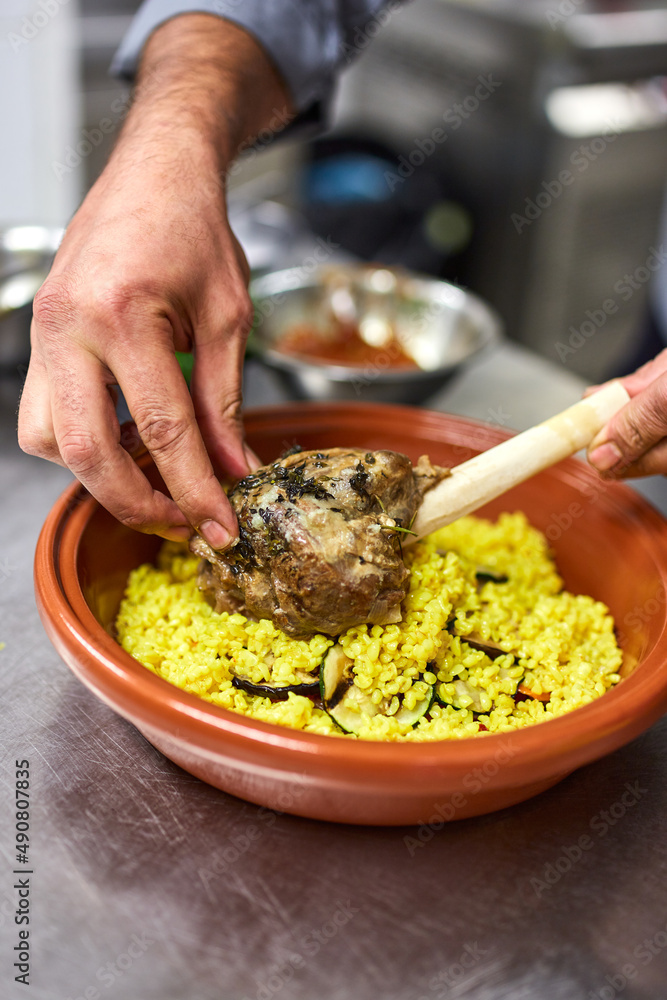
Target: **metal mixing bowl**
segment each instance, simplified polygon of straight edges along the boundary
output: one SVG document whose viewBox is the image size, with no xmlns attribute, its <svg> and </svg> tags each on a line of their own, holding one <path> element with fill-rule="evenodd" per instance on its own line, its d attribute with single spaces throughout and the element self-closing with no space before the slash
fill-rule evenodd
<svg viewBox="0 0 667 1000">
<path fill-rule="evenodd" d="M 361 265 L 326 265 L 310 271 L 303 266 L 266 274 L 252 282 L 250 290 L 256 309 L 250 348 L 263 364 L 273 370 L 293 398 L 324 401 L 341 400 L 423 403 L 480 350 L 498 342 L 501 336 L 501 322 L 495 313 L 477 296 L 448 282 L 384 267 Z M 306 324 L 325 337 L 333 319 L 355 324 L 368 342 L 378 346 L 373 362 L 360 366 L 331 363 L 283 352 L 278 341 L 295 325 Z M 391 368 L 391 343 L 397 343 L 417 362 L 419 368 Z"/>
<path fill-rule="evenodd" d="M 0 230 L 0 371 L 13 373 L 28 362 L 30 350 L 30 328 L 33 298 L 48 274 L 53 258 L 62 238 L 63 230 L 55 227 L 25 225 Z"/>
</svg>

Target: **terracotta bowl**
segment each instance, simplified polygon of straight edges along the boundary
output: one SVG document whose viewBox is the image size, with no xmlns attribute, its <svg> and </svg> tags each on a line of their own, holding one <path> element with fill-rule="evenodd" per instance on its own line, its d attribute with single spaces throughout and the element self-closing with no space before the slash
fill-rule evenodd
<svg viewBox="0 0 667 1000">
<path fill-rule="evenodd" d="M 602 698 L 561 718 L 511 734 L 420 744 L 385 744 L 313 735 L 251 720 L 184 693 L 145 669 L 115 642 L 111 630 L 129 570 L 155 557 L 160 540 L 123 528 L 76 483 L 63 494 L 49 514 L 37 545 L 35 575 L 38 607 L 49 637 L 77 677 L 114 710 L 134 724 L 154 746 L 183 768 L 220 789 L 272 809 L 324 820 L 369 824 L 432 824 L 485 813 L 525 800 L 555 784 L 573 770 L 624 745 L 657 720 L 667 708 L 667 620 L 665 600 L 667 573 L 667 523 L 643 499 L 624 486 L 604 484 L 583 464 L 570 458 L 503 496 L 481 512 L 490 516 L 520 509 L 550 538 L 567 588 L 604 600 L 615 616 L 625 656 L 622 681 Z M 455 465 L 509 436 L 497 428 L 434 412 L 374 404 L 299 404 L 250 411 L 245 419 L 250 443 L 264 461 L 271 460 L 296 441 L 306 449 L 341 445 L 395 449 L 415 460 L 424 452 L 440 464 Z M 146 471 L 159 483 L 154 467 L 145 462 Z"/>
</svg>

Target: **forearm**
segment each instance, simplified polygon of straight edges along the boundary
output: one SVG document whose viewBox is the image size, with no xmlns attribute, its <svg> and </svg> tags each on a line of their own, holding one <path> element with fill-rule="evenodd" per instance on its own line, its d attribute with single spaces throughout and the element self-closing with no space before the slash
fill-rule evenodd
<svg viewBox="0 0 667 1000">
<path fill-rule="evenodd" d="M 139 154 L 166 164 L 181 156 L 196 157 L 198 164 L 223 179 L 229 165 L 240 150 L 250 144 L 262 129 L 281 127 L 292 117 L 294 112 L 287 88 L 263 49 L 246 31 L 223 19 L 208 14 L 187 14 L 173 19 L 160 26 L 148 40 L 141 58 L 134 99 L 119 142 L 109 162 L 112 167 L 127 157 L 134 159 Z"/>
</svg>

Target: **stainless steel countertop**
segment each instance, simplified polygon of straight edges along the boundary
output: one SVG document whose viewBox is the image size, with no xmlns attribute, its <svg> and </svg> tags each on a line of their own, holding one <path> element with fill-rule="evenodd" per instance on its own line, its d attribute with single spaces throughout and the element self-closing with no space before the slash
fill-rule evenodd
<svg viewBox="0 0 667 1000">
<path fill-rule="evenodd" d="M 41 522 L 69 477 L 66 471 L 21 454 L 13 440 L 18 384 L 0 383 L 0 614 L 2 718 L 2 780 L 0 816 L 0 997 L 40 1000 L 243 1000 L 439 1000 L 444 997 L 477 1000 L 616 1000 L 665 1000 L 667 993 L 667 725 L 665 718 L 628 747 L 571 775 L 553 790 L 514 808 L 485 817 L 449 824 L 422 843 L 411 828 L 381 829 L 331 825 L 267 812 L 209 787 L 164 759 L 135 729 L 94 698 L 70 673 L 43 634 L 32 595 L 32 556 Z M 581 395 L 581 382 L 517 347 L 506 345 L 475 363 L 428 405 L 523 428 L 572 403 Z M 16 908 L 13 794 L 16 758 L 31 760 L 30 988 L 15 983 Z M 269 403 L 281 397 L 269 375 L 249 366 L 247 401 Z M 665 510 L 665 482 L 658 480 L 646 487 Z"/>
</svg>

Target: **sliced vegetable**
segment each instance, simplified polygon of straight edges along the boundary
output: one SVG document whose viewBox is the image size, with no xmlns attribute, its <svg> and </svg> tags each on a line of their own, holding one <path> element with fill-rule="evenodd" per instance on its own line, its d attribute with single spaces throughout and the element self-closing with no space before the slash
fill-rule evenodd
<svg viewBox="0 0 667 1000">
<path fill-rule="evenodd" d="M 235 675 L 232 679 L 232 686 L 249 694 L 270 698 L 274 700 L 287 700 L 289 693 L 307 696 L 317 695 L 319 691 L 319 682 L 317 678 L 312 680 L 290 685 L 274 685 L 266 683 L 255 683 L 246 677 Z"/>
<path fill-rule="evenodd" d="M 296 669 L 295 674 L 297 680 L 294 684 L 279 684 L 270 680 L 257 682 L 245 675 L 236 671 L 232 665 L 232 686 L 252 695 L 272 698 L 274 700 L 287 700 L 289 693 L 307 696 L 316 696 L 319 692 L 319 673 Z M 264 658 L 264 663 L 270 673 L 275 657 L 270 651 Z"/>
<path fill-rule="evenodd" d="M 378 708 L 369 697 L 353 684 L 353 661 L 347 657 L 342 646 L 335 644 L 329 650 L 322 663 L 320 674 L 320 691 L 324 708 L 330 716 L 344 732 L 357 734 L 366 721 L 378 713 Z"/>
<path fill-rule="evenodd" d="M 344 732 L 358 735 L 368 721 L 379 713 L 380 709 L 366 693 L 362 692 L 356 685 L 351 684 L 336 704 L 332 707 L 323 706 L 330 716 Z"/>
<path fill-rule="evenodd" d="M 493 700 L 485 689 L 475 686 L 468 680 L 461 678 L 456 678 L 455 680 L 436 685 L 436 698 L 441 704 L 450 705 L 456 708 L 465 708 L 477 714 L 487 714 L 494 706 Z M 441 689 L 446 684 L 454 686 L 454 696 L 448 699 L 442 696 Z M 502 680 L 512 676 L 507 668 L 501 667 L 498 672 L 498 678 Z"/>
<path fill-rule="evenodd" d="M 444 705 L 452 705 L 456 708 L 461 708 L 468 709 L 478 714 L 484 714 L 489 710 L 489 706 L 483 705 L 481 698 L 482 694 L 487 693 L 483 689 L 477 688 L 465 680 L 458 678 L 452 682 L 454 689 L 454 697 L 450 699 L 443 697 L 440 689 L 442 685 L 436 685 L 436 697 L 439 702 Z"/>
<path fill-rule="evenodd" d="M 412 726 L 416 725 L 420 718 L 426 715 L 432 706 L 435 699 L 435 686 L 432 686 L 426 696 L 421 700 L 417 702 L 413 709 L 408 709 L 403 703 L 394 716 L 402 725 L 407 725 Z"/>
<path fill-rule="evenodd" d="M 551 698 L 551 692 L 546 692 L 536 693 L 529 688 L 523 683 L 519 683 L 517 690 L 518 692 L 528 698 L 544 702 L 548 702 Z"/>
<path fill-rule="evenodd" d="M 486 654 L 492 660 L 506 653 L 499 644 L 491 640 L 484 640 L 475 633 L 460 636 L 461 639 L 474 649 Z"/>
<path fill-rule="evenodd" d="M 364 692 L 354 684 L 353 663 L 340 645 L 336 643 L 328 652 L 323 662 L 320 675 L 320 690 L 324 708 L 330 716 L 344 732 L 358 735 L 370 719 L 379 714 L 385 714 L 389 703 L 386 699 L 378 705 Z M 434 696 L 434 689 L 430 688 L 426 696 L 409 709 L 401 702 L 394 716 L 403 726 L 414 726 L 430 709 Z"/>
<path fill-rule="evenodd" d="M 347 688 L 353 683 L 352 662 L 346 655 L 343 647 L 336 642 L 328 651 L 321 664 L 319 685 L 321 696 L 324 704 L 333 707 L 340 699 Z"/>
<path fill-rule="evenodd" d="M 509 578 L 506 574 L 500 573 L 486 567 L 480 567 L 482 566 L 476 568 L 475 575 L 478 583 L 483 584 L 489 582 L 493 582 L 499 584 L 508 583 Z"/>
<path fill-rule="evenodd" d="M 455 631 L 456 619 L 451 619 L 447 624 L 447 631 L 452 635 L 460 638 L 475 650 L 485 653 L 490 659 L 494 660 L 500 655 L 504 655 L 507 651 L 502 648 L 498 643 L 492 640 L 485 639 L 474 632 L 466 634 L 461 634 Z"/>
</svg>

